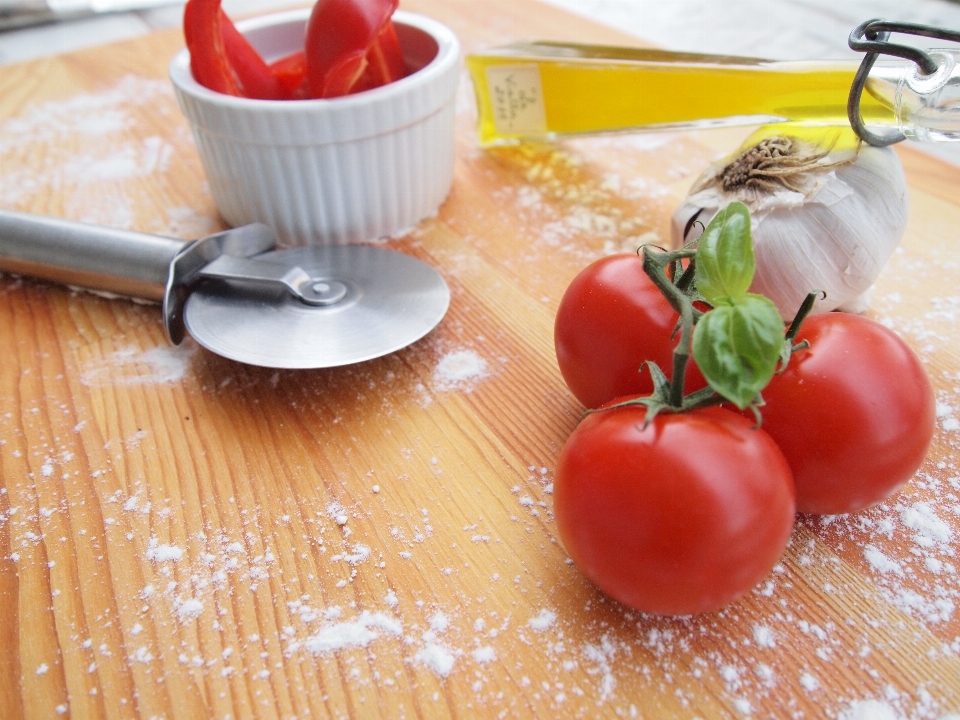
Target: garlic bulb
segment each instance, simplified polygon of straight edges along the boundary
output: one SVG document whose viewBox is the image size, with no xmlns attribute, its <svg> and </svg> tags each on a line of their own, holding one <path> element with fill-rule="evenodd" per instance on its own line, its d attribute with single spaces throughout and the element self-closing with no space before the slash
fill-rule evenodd
<svg viewBox="0 0 960 720">
<path fill-rule="evenodd" d="M 908 213 L 907 184 L 898 157 L 892 149 L 847 144 L 846 150 L 837 150 L 835 145 L 816 145 L 793 137 L 771 136 L 755 143 L 733 158 L 711 166 L 695 184 L 672 218 L 672 241 L 675 248 L 696 237 L 697 231 L 690 228 L 694 218 L 705 225 L 721 208 L 738 199 L 750 208 L 757 271 L 750 291 L 768 296 L 777 306 L 785 320 L 791 320 L 807 294 L 816 290 L 824 293 L 812 312 L 824 312 L 839 309 L 862 313 L 868 306 L 868 292 L 905 232 Z"/>
</svg>

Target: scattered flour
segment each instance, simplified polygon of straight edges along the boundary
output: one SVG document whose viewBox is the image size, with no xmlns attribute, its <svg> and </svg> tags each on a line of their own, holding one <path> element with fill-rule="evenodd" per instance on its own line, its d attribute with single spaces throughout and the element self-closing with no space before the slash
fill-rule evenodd
<svg viewBox="0 0 960 720">
<path fill-rule="evenodd" d="M 941 543 L 948 543 L 951 539 L 952 534 L 949 525 L 938 517 L 929 502 L 917 502 L 901 511 L 901 522 L 908 528 L 915 531 L 914 542 L 925 547 L 929 547 Z"/>
<path fill-rule="evenodd" d="M 56 141 L 66 136 L 80 135 L 91 139 L 99 137 L 114 140 L 117 133 L 130 128 L 135 122 L 129 113 L 128 108 L 153 102 L 160 96 L 172 96 L 172 91 L 165 81 L 140 78 L 131 75 L 124 77 L 115 87 L 96 93 L 83 93 L 64 101 L 51 101 L 31 107 L 25 114 L 7 120 L 0 125 L 0 131 L 15 136 L 20 146 L 30 146 L 40 142 Z"/>
<path fill-rule="evenodd" d="M 496 661 L 497 657 L 495 650 L 489 646 L 483 646 L 474 650 L 471 654 L 475 662 L 479 664 L 484 664 Z"/>
<path fill-rule="evenodd" d="M 891 573 L 899 576 L 903 576 L 903 570 L 900 564 L 886 556 L 880 549 L 872 545 L 867 545 L 863 551 L 863 556 L 874 570 L 881 573 Z"/>
<path fill-rule="evenodd" d="M 450 621 L 447 615 L 442 612 L 436 612 L 430 619 L 430 625 L 433 630 L 439 633 L 446 631 L 450 625 Z"/>
<path fill-rule="evenodd" d="M 380 612 L 373 613 L 365 611 L 352 620 L 328 624 L 302 642 L 302 647 L 315 656 L 355 647 L 366 647 L 379 637 L 377 630 L 398 637 L 403 636 L 403 625 L 397 618 Z M 295 650 L 298 644 L 293 644 L 290 649 Z"/>
<path fill-rule="evenodd" d="M 169 163 L 173 148 L 161 138 L 155 136 L 142 139 L 139 144 L 131 144 L 119 147 L 113 154 L 106 156 L 92 154 L 73 157 L 60 169 L 65 175 L 76 178 L 79 183 L 94 183 L 107 180 L 121 181 L 133 178 L 147 176 L 164 171 Z"/>
<path fill-rule="evenodd" d="M 840 714 L 840 720 L 903 720 L 899 713 L 890 705 L 884 701 L 876 700 L 864 700 L 854 702 L 845 710 Z"/>
<path fill-rule="evenodd" d="M 446 678 L 452 672 L 456 659 L 454 652 L 440 644 L 433 642 L 429 642 L 416 654 L 415 659 L 427 667 L 439 677 Z"/>
<path fill-rule="evenodd" d="M 115 352 L 105 357 L 92 360 L 82 370 L 80 380 L 84 385 L 92 387 L 107 385 L 116 386 L 130 386 L 152 384 L 170 384 L 180 382 L 187 374 L 198 346 L 188 340 L 178 346 L 160 346 L 143 351 L 130 347 Z"/>
<path fill-rule="evenodd" d="M 549 629 L 557 620 L 557 614 L 546 609 L 541 609 L 539 613 L 528 621 L 528 625 L 534 630 L 538 632 L 543 632 Z"/>
<path fill-rule="evenodd" d="M 589 672 L 600 676 L 600 697 L 606 699 L 613 695 L 616 685 L 616 678 L 613 671 L 612 663 L 618 652 L 617 644 L 612 640 L 608 634 L 603 634 L 598 643 L 583 643 L 582 654 L 587 663 L 594 667 Z"/>
<path fill-rule="evenodd" d="M 338 554 L 331 557 L 331 562 L 345 561 L 351 565 L 356 565 L 363 562 L 368 559 L 371 553 L 370 546 L 358 543 L 353 545 L 351 552 Z"/>
<path fill-rule="evenodd" d="M 19 168 L 0 173 L 0 206 L 16 208 L 27 205 L 33 197 L 53 191 L 63 202 L 63 215 L 74 220 L 130 229 L 137 221 L 137 206 L 141 202 L 137 182 L 163 183 L 172 164 L 193 155 L 193 141 L 176 103 L 169 82 L 127 75 L 114 85 L 95 92 L 82 93 L 65 100 L 54 100 L 30 106 L 20 115 L 0 122 L 0 167 Z M 213 231 L 216 226 L 214 218 L 200 218 L 195 211 L 188 219 L 181 207 L 169 210 L 167 222 L 159 221 L 155 227 L 136 229 L 167 234 L 174 230 L 184 230 L 192 238 Z M 156 118 L 167 118 L 171 126 L 182 130 L 163 136 L 140 136 L 143 127 L 155 127 Z M 18 160 L 25 150 L 40 159 L 39 163 L 24 164 Z"/>
<path fill-rule="evenodd" d="M 203 603 L 199 600 L 193 598 L 180 602 L 176 609 L 176 613 L 179 620 L 184 621 L 195 619 L 200 616 L 203 610 Z"/>
<path fill-rule="evenodd" d="M 819 681 L 814 676 L 807 672 L 805 672 L 800 677 L 800 685 L 808 692 L 812 692 L 819 689 L 820 685 Z"/>
<path fill-rule="evenodd" d="M 488 376 L 488 362 L 473 350 L 456 350 L 448 353 L 441 358 L 434 370 L 433 377 L 433 384 L 435 388 L 441 391 L 460 390 L 466 392 L 471 392 L 477 382 Z"/>
<path fill-rule="evenodd" d="M 771 648 L 776 646 L 776 641 L 774 633 L 769 627 L 763 626 L 758 624 L 753 627 L 753 639 L 759 647 L 766 648 Z"/>
<path fill-rule="evenodd" d="M 146 553 L 146 558 L 155 562 L 177 562 L 183 557 L 184 553 L 183 549 L 173 545 L 165 544 L 161 545 L 155 538 L 151 538 Z"/>
</svg>

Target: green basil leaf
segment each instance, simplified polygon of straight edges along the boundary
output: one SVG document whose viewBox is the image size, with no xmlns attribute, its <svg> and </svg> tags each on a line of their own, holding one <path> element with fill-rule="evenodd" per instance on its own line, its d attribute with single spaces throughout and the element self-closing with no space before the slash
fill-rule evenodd
<svg viewBox="0 0 960 720">
<path fill-rule="evenodd" d="M 741 202 L 732 202 L 713 218 L 700 237 L 696 250 L 697 288 L 710 305 L 725 304 L 727 298 L 739 298 L 747 293 L 754 277 L 755 269 L 749 209 Z"/>
<path fill-rule="evenodd" d="M 784 325 L 778 310 L 771 300 L 761 295 L 747 294 L 714 308 L 701 317 L 694 330 L 692 346 L 694 360 L 711 387 L 718 393 L 742 409 L 746 408 L 769 382 L 777 366 L 784 343 Z"/>
</svg>

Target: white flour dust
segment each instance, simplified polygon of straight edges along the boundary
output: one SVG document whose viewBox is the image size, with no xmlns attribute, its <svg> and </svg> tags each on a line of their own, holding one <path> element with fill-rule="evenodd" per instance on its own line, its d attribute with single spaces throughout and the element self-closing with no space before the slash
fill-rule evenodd
<svg viewBox="0 0 960 720">
<path fill-rule="evenodd" d="M 190 342 L 176 346 L 160 346 L 143 351 L 133 347 L 124 348 L 104 357 L 99 357 L 86 363 L 81 372 L 80 379 L 85 386 L 131 386 L 135 385 L 176 383 L 182 380 L 188 372 L 193 357 L 197 351 L 197 346 Z"/>
<path fill-rule="evenodd" d="M 634 252 L 641 244 L 661 242 L 658 233 L 650 226 L 651 208 L 667 201 L 670 187 L 662 180 L 635 174 L 636 165 L 647 161 L 650 154 L 668 147 L 675 136 L 665 134 L 642 138 L 581 138 L 550 146 L 521 146 L 512 151 L 509 158 L 523 180 L 497 189 L 494 194 L 498 208 L 507 207 L 512 229 L 524 243 L 523 261 L 530 263 L 532 270 L 549 258 L 550 267 L 556 265 L 558 253 L 567 257 L 574 267 L 581 267 L 600 256 L 623 252 Z M 603 155 L 605 170 L 601 173 L 589 158 L 596 154 Z"/>
<path fill-rule="evenodd" d="M 54 194 L 62 201 L 62 215 L 73 220 L 121 228 L 133 228 L 143 216 L 140 206 L 149 193 L 143 182 L 155 191 L 157 183 L 163 184 L 172 165 L 194 156 L 193 142 L 167 81 L 127 75 L 110 87 L 61 100 L 51 100 L 30 106 L 21 114 L 0 123 L 0 206 L 27 210 L 34 198 Z M 154 219 L 152 227 L 136 227 L 144 231 L 197 237 L 215 230 L 216 222 L 211 218 L 185 216 L 183 207 L 164 211 L 168 217 Z"/>
<path fill-rule="evenodd" d="M 336 652 L 347 648 L 366 647 L 384 633 L 400 638 L 403 634 L 403 624 L 396 618 L 381 612 L 372 613 L 365 611 L 353 620 L 327 623 L 304 641 L 291 643 L 287 650 L 293 652 L 301 647 L 313 655 Z"/>
<path fill-rule="evenodd" d="M 488 364 L 486 360 L 473 350 L 464 349 L 452 351 L 443 356 L 436 366 L 433 373 L 433 384 L 435 388 L 442 391 L 456 390 L 470 392 L 478 382 L 488 376 Z"/>
<path fill-rule="evenodd" d="M 184 551 L 180 547 L 172 545 L 166 544 L 161 545 L 155 538 L 151 538 L 145 555 L 147 559 L 156 562 L 178 562 L 183 556 Z"/>
<path fill-rule="evenodd" d="M 279 672 L 273 662 L 240 661 L 252 643 L 275 648 L 311 672 L 328 664 L 343 668 L 345 683 L 368 684 L 368 667 L 384 693 L 402 692 L 406 665 L 445 682 L 461 683 L 470 703 L 512 716 L 508 698 L 497 695 L 505 667 L 526 695 L 542 698 L 558 717 L 643 716 L 633 704 L 640 693 L 674 693 L 681 703 L 698 699 L 688 688 L 712 684 L 734 715 L 759 717 L 774 697 L 808 698 L 823 705 L 824 716 L 844 720 L 959 720 L 924 682 L 912 690 L 885 691 L 881 676 L 887 646 L 864 635 L 851 650 L 844 620 L 826 616 L 817 623 L 798 611 L 805 599 L 794 586 L 795 574 L 821 578 L 824 595 L 844 595 L 843 576 L 832 574 L 835 558 L 812 541 L 793 546 L 794 562 L 781 564 L 753 594 L 762 614 L 747 620 L 738 606 L 707 617 L 659 619 L 611 606 L 598 595 L 585 594 L 586 606 L 543 594 L 543 573 L 533 567 L 501 577 L 500 566 L 490 567 L 490 585 L 507 584 L 539 601 L 528 609 L 495 607 L 488 596 L 452 598 L 390 585 L 390 578 L 410 571 L 441 573 L 445 582 L 457 582 L 459 547 L 502 553 L 506 542 L 528 537 L 545 549 L 552 545 L 556 530 L 552 510 L 553 476 L 548 457 L 534 457 L 513 470 L 510 489 L 499 489 L 510 523 L 491 523 L 487 516 L 465 518 L 456 535 L 430 507 L 398 505 L 388 477 L 364 478 L 365 493 L 348 498 L 330 494 L 312 508 L 275 518 L 257 510 L 244 509 L 244 530 L 228 533 L 211 524 L 186 536 L 163 530 L 177 501 L 135 483 L 129 493 L 118 490 L 105 501 L 106 524 L 121 531 L 128 542 L 140 541 L 146 583 L 130 600 L 138 610 L 121 645 L 104 645 L 98 652 L 122 653 L 130 665 L 146 664 L 160 656 L 150 639 L 164 623 L 186 632 L 176 654 L 181 664 L 214 678 L 242 672 L 263 679 Z M 808 521 L 829 545 L 831 532 L 856 547 L 854 553 L 882 595 L 915 620 L 935 630 L 954 616 L 956 534 L 947 520 L 960 512 L 960 479 L 947 471 L 938 477 L 921 472 L 913 484 L 930 494 L 925 500 L 906 493 L 865 514 Z M 222 630 L 242 599 L 266 592 L 278 623 L 210 649 L 193 635 L 194 629 Z M 0 519 L 12 533 L 10 562 L 19 563 L 44 542 L 36 522 L 66 508 L 41 506 L 33 515 L 12 506 Z M 36 474 L 47 483 L 73 475 L 72 456 L 53 446 L 36 448 Z M 449 352 L 445 380 L 475 382 L 488 371 L 474 351 Z M 878 686 L 837 690 L 832 662 L 853 662 L 878 676 Z M 279 551 L 299 534 L 315 550 L 301 574 L 291 578 Z M 132 366 L 135 377 L 154 374 L 136 358 L 144 353 L 128 350 L 109 357 L 105 365 Z M 921 650 L 944 658 L 960 654 L 960 640 Z M 565 583 L 582 582 L 572 565 L 552 568 Z M 452 477 L 458 471 L 435 455 L 428 468 Z M 401 462 L 421 466 L 425 459 L 412 450 L 401 453 Z M 91 482 L 100 483 L 112 470 L 109 465 L 92 471 Z M 788 660 L 799 655 L 810 661 L 802 670 Z M 662 677 L 677 679 L 664 690 Z M 905 541 L 911 552 L 897 552 Z"/>
<path fill-rule="evenodd" d="M 882 701 L 876 700 L 866 700 L 853 703 L 848 709 L 841 714 L 841 720 L 900 720 L 900 717 L 892 706 Z"/>
</svg>

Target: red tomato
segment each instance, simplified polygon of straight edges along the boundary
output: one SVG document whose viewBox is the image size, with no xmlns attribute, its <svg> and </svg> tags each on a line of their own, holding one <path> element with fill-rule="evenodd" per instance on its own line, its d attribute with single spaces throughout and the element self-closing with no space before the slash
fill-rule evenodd
<svg viewBox="0 0 960 720">
<path fill-rule="evenodd" d="M 809 317 L 804 323 L 797 339 L 809 341 L 811 348 L 794 353 L 785 371 L 775 377 L 762 393 L 766 404 L 761 410 L 764 427 L 784 453 L 795 477 L 798 510 L 805 513 L 832 514 L 855 512 L 882 501 L 902 487 L 920 467 L 933 436 L 935 421 L 935 396 L 928 377 L 918 358 L 894 332 L 864 317 L 843 313 L 830 313 Z"/>
<path fill-rule="evenodd" d="M 554 334 L 556 355 L 562 376 L 575 397 L 587 407 L 594 408 L 623 395 L 652 393 L 653 387 L 649 371 L 639 369 L 644 361 L 654 361 L 670 378 L 672 374 L 672 353 L 679 336 L 672 337 L 679 317 L 644 271 L 642 258 L 634 254 L 621 254 L 606 257 L 592 263 L 576 276 L 564 294 L 557 312 Z M 706 383 L 691 362 L 684 385 L 687 391 L 704 387 Z"/>
<path fill-rule="evenodd" d="M 745 417 L 717 406 L 685 414 L 660 413 L 644 430 L 645 408 L 633 406 L 589 414 L 573 432 L 561 452 L 554 482 L 555 515 L 562 542 L 575 563 L 588 578 L 611 597 L 639 611 L 665 615 L 691 614 L 716 610 L 746 593 L 764 578 L 781 557 L 794 523 L 794 492 L 789 467 L 773 440 Z"/>
</svg>

